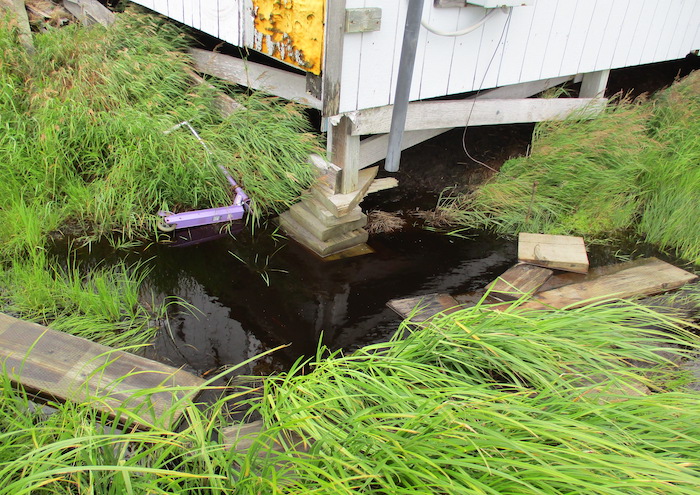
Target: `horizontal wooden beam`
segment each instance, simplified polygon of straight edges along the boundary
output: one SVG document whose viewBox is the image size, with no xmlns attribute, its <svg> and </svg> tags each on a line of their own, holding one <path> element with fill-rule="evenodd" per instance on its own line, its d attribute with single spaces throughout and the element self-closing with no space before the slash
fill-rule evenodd
<svg viewBox="0 0 700 495">
<path fill-rule="evenodd" d="M 603 98 L 554 98 L 550 99 L 531 98 L 527 99 L 498 99 L 418 102 L 409 104 L 405 131 L 410 131 L 456 127 L 506 124 L 536 122 L 547 120 L 561 120 L 575 112 L 580 112 L 584 115 L 594 115 L 603 109 L 607 101 Z M 358 135 L 386 133 L 390 128 L 393 106 L 389 105 L 350 113 L 350 117 L 353 122 L 352 135 Z"/>
<path fill-rule="evenodd" d="M 227 55 L 200 49 L 189 49 L 197 71 L 217 77 L 231 83 L 238 84 L 266 93 L 290 100 L 315 109 L 322 109 L 322 101 L 306 93 L 306 80 L 305 76 L 255 63 Z"/>
<path fill-rule="evenodd" d="M 527 98 L 541 92 L 569 81 L 573 76 L 560 77 L 504 86 L 482 92 L 476 96 L 468 100 L 479 99 Z M 361 141 L 360 146 L 360 168 L 364 168 L 384 159 L 387 153 L 388 139 L 388 134 L 377 134 Z M 404 150 L 451 130 L 454 127 L 445 127 L 447 128 L 412 131 L 405 131 L 400 149 Z"/>
</svg>

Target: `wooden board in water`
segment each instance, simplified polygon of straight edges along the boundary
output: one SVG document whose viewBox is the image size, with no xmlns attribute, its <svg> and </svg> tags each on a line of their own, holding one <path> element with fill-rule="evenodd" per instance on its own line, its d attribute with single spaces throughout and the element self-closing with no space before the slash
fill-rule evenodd
<svg viewBox="0 0 700 495">
<path fill-rule="evenodd" d="M 522 296 L 536 292 L 553 274 L 552 270 L 538 266 L 524 263 L 520 263 L 510 268 L 486 287 L 491 295 L 503 300 L 513 300 L 521 298 Z"/>
<path fill-rule="evenodd" d="M 583 238 L 568 236 L 525 233 L 519 233 L 518 256 L 519 261 L 544 267 L 580 273 L 587 273 L 589 264 Z"/>
<path fill-rule="evenodd" d="M 406 318 L 412 314 L 411 321 L 416 322 L 422 322 L 426 321 L 439 313 L 443 313 L 448 314 L 459 309 L 460 305 L 453 297 L 447 294 L 439 294 L 435 293 L 414 297 L 390 300 L 386 305 L 403 318 Z"/>
<path fill-rule="evenodd" d="M 611 266 L 600 271 L 605 274 L 586 281 L 575 283 L 535 294 L 532 301 L 525 303 L 522 307 L 537 309 L 552 308 L 559 309 L 567 307 L 573 308 L 585 305 L 591 302 L 615 298 L 641 297 L 655 294 L 678 288 L 698 278 L 697 276 L 656 258 L 641 259 L 622 267 Z"/>
<path fill-rule="evenodd" d="M 142 419 L 138 423 L 142 428 L 156 422 L 166 427 L 174 426 L 183 411 L 177 404 L 187 393 L 177 387 L 197 387 L 204 383 L 202 379 L 190 373 L 126 352 L 118 350 L 0 313 L 0 360 L 4 372 L 14 382 L 33 392 L 62 401 L 88 402 L 95 407 L 121 419 L 127 419 L 124 413 L 115 413 L 115 408 L 122 407 Z"/>
</svg>

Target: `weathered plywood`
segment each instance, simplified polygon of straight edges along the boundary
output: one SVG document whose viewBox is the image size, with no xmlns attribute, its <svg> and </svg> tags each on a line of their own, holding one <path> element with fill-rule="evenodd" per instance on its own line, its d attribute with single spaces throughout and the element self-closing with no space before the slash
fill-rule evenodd
<svg viewBox="0 0 700 495">
<path fill-rule="evenodd" d="M 693 274 L 655 258 L 649 258 L 617 272 L 601 276 L 595 279 L 569 285 L 536 294 L 532 300 L 522 305 L 522 307 L 535 309 L 552 308 L 558 309 L 579 307 L 593 302 L 615 298 L 637 297 L 651 295 L 678 288 L 698 278 Z"/>
<path fill-rule="evenodd" d="M 394 299 L 387 302 L 387 306 L 403 318 L 407 318 L 411 315 L 411 321 L 416 322 L 422 322 L 426 321 L 439 313 L 449 314 L 458 310 L 460 305 L 453 297 L 447 294 L 440 294 L 437 293 L 400 299 Z"/>
<path fill-rule="evenodd" d="M 161 425 L 174 426 L 183 411 L 176 405 L 188 392 L 178 387 L 197 387 L 203 384 L 203 380 L 187 372 L 141 357 L 35 324 L 14 318 L 0 313 L 0 359 L 5 373 L 15 382 L 32 391 L 61 400 L 88 402 L 96 408 L 125 419 L 124 413 L 114 413 L 119 408 L 123 408 L 142 418 L 141 427 L 157 422 Z"/>
<path fill-rule="evenodd" d="M 287 0 L 283 2 L 276 0 L 252 0 L 255 31 L 252 48 L 311 73 L 317 74 L 321 72 L 324 36 L 324 0 Z"/>
<path fill-rule="evenodd" d="M 553 271 L 549 269 L 525 263 L 521 263 L 512 267 L 487 286 L 487 289 L 491 295 L 504 300 L 512 300 L 521 298 L 522 296 L 536 292 L 552 275 Z"/>
<path fill-rule="evenodd" d="M 541 234 L 520 233 L 518 244 L 518 257 L 519 261 L 549 268 L 575 272 L 584 273 L 588 271 L 589 264 L 583 238 L 579 237 Z"/>
</svg>

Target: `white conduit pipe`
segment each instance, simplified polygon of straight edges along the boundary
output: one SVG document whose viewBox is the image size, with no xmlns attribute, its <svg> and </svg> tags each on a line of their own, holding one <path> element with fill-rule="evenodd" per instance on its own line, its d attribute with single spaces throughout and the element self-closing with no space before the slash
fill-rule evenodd
<svg viewBox="0 0 700 495">
<path fill-rule="evenodd" d="M 454 37 L 461 36 L 472 32 L 480 27 L 491 17 L 500 9 L 491 9 L 481 20 L 474 24 L 468 27 L 458 31 L 452 32 L 448 32 L 440 30 L 434 27 L 429 25 L 425 20 L 421 19 L 421 24 L 424 28 L 430 32 L 439 36 L 443 36 Z"/>
</svg>

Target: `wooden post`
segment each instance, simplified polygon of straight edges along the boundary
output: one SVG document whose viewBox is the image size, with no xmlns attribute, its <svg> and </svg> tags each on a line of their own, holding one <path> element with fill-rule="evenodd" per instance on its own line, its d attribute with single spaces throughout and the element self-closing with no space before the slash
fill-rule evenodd
<svg viewBox="0 0 700 495">
<path fill-rule="evenodd" d="M 604 70 L 602 71 L 592 72 L 584 74 L 579 95 L 580 98 L 595 98 L 604 97 L 604 94 L 610 72 L 610 70 Z"/>
<path fill-rule="evenodd" d="M 342 116 L 338 124 L 334 125 L 331 133 L 331 143 L 332 157 L 331 162 L 343 169 L 340 182 L 340 194 L 346 194 L 355 191 L 358 187 L 358 175 L 360 167 L 359 163 L 360 159 L 360 135 L 352 135 L 352 121 L 346 116 Z"/>
<path fill-rule="evenodd" d="M 9 12 L 16 21 L 18 26 L 18 35 L 19 41 L 29 55 L 33 55 L 35 52 L 31 31 L 25 6 L 24 0 L 0 0 L 0 8 Z"/>
<path fill-rule="evenodd" d="M 342 61 L 345 30 L 346 8 L 346 0 L 335 0 L 326 3 L 326 14 L 324 40 L 325 38 L 324 57 L 322 72 L 322 94 L 323 106 L 322 113 L 325 118 L 339 114 L 340 94 L 340 86 L 342 71 Z"/>
</svg>

